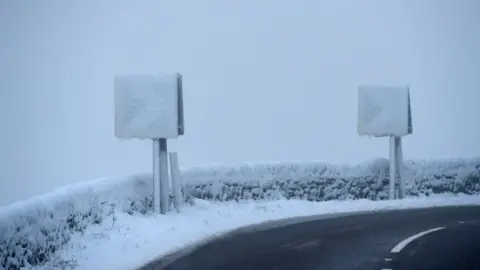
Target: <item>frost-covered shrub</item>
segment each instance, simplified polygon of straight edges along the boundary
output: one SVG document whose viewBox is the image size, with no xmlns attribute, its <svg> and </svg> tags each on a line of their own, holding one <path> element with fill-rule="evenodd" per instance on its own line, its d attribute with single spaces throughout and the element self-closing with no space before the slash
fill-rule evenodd
<svg viewBox="0 0 480 270">
<path fill-rule="evenodd" d="M 106 219 L 113 219 L 116 211 L 145 213 L 151 210 L 150 177 L 143 175 L 128 178 L 103 180 L 62 188 L 46 195 L 33 198 L 27 201 L 0 208 L 0 269 L 12 270 L 35 265 L 41 265 L 51 258 L 52 254 L 66 244 L 74 233 L 84 233 L 88 226 L 101 223 Z"/>
<path fill-rule="evenodd" d="M 476 167 L 471 166 L 460 173 L 456 175 L 453 186 L 454 192 L 456 192 L 468 194 L 473 194 L 477 193 L 480 189 L 480 170 L 478 166 Z"/>
<path fill-rule="evenodd" d="M 35 204 L 27 204 L 22 208 L 15 209 L 15 212 L 3 213 L 0 228 L 2 234 L 0 240 L 0 266 L 4 269 L 17 269 L 31 265 L 36 265 L 45 263 L 49 256 L 69 241 L 72 233 L 83 233 L 87 227 L 92 224 L 99 224 L 105 218 L 113 213 L 115 205 L 109 205 L 105 202 L 100 202 L 94 194 L 86 193 L 84 198 L 80 197 L 72 198 L 68 199 L 67 197 L 62 198 L 50 205 L 44 202 L 38 202 Z M 84 201 L 85 197 L 90 197 L 89 201 Z"/>
<path fill-rule="evenodd" d="M 226 166 L 194 167 L 183 171 L 183 176 L 187 183 L 187 192 L 192 196 L 204 199 L 224 201 L 250 199 L 276 199 L 281 198 L 317 201 L 355 199 L 366 199 L 381 200 L 388 199 L 389 169 L 389 162 L 385 159 L 378 159 L 368 162 L 353 166 L 341 165 L 334 165 L 323 163 L 269 163 L 226 167 Z M 404 174 L 407 196 L 427 195 L 442 193 L 455 193 L 476 194 L 480 192 L 480 158 L 468 159 L 429 161 L 406 161 Z"/>
</svg>

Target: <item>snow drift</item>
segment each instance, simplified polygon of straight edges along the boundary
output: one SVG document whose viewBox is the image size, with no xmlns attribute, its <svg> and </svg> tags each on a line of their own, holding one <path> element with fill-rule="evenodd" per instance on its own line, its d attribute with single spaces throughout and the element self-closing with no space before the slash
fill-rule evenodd
<svg viewBox="0 0 480 270">
<path fill-rule="evenodd" d="M 18 269 L 32 265 L 40 265 L 45 263 L 55 251 L 67 244 L 73 234 L 82 234 L 89 225 L 110 222 L 114 225 L 118 211 L 132 215 L 145 214 L 152 211 L 151 176 L 146 174 L 122 178 L 104 179 L 58 189 L 48 194 L 9 206 L 0 208 L 0 265 L 2 269 Z M 239 166 L 201 166 L 183 169 L 182 174 L 186 183 L 185 193 L 189 196 L 205 199 L 222 201 L 243 200 L 271 200 L 284 198 L 316 201 L 358 199 L 383 200 L 387 198 L 388 173 L 388 161 L 383 159 L 352 166 L 344 165 L 333 165 L 320 162 L 300 163 L 278 163 L 246 164 Z M 407 173 L 407 194 L 411 196 L 449 193 L 480 194 L 480 158 L 434 161 L 406 161 Z"/>
</svg>

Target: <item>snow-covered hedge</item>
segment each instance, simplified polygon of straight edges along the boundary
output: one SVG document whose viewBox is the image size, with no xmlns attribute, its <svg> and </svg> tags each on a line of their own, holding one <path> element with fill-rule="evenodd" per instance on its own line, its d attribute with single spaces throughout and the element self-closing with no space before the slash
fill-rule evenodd
<svg viewBox="0 0 480 270">
<path fill-rule="evenodd" d="M 187 183 L 187 193 L 195 197 L 220 200 L 265 199 L 275 198 L 300 199 L 315 201 L 354 199 L 362 198 L 376 200 L 388 199 L 389 163 L 385 158 L 372 161 L 353 166 L 349 165 L 333 165 L 319 162 L 303 163 L 271 163 L 236 166 L 213 166 L 192 168 L 185 170 L 183 175 Z M 427 195 L 437 193 L 456 193 L 475 194 L 480 192 L 480 158 L 466 159 L 431 161 L 405 161 L 406 170 L 405 174 L 407 195 L 414 196 L 422 194 Z"/>
<path fill-rule="evenodd" d="M 26 201 L 9 206 L 0 208 L 0 269 L 18 269 L 32 265 L 43 264 L 58 249 L 67 243 L 73 233 L 83 233 L 88 226 L 102 222 L 115 222 L 115 211 L 120 210 L 131 213 L 137 212 L 146 213 L 151 207 L 150 184 L 149 177 L 141 176 L 134 177 L 99 180 L 72 186 L 60 188 L 48 194 L 32 198 Z M 58 262 L 60 264 L 69 262 Z"/>
<path fill-rule="evenodd" d="M 144 214 L 152 210 L 151 175 L 138 175 L 125 178 L 105 179 L 59 189 L 49 194 L 35 198 L 0 209 L 0 269 L 19 269 L 25 266 L 43 264 L 57 250 L 67 244 L 72 234 L 84 232 L 87 226 L 104 222 L 115 223 L 115 211 L 121 211 L 131 214 Z M 332 165 L 319 162 L 303 163 L 270 163 L 236 166 L 203 166 L 184 169 L 182 173 L 186 186 L 185 193 L 191 196 L 207 199 L 225 200 L 294 198 L 317 201 L 325 200 L 366 198 L 371 199 L 387 199 L 388 173 L 388 160 L 380 159 L 374 161 L 353 166 Z M 406 161 L 407 190 L 410 196 L 445 192 L 473 194 L 480 193 L 480 158 L 472 159 L 436 161 Z M 59 265 L 68 266 L 68 262 L 59 261 Z"/>
</svg>

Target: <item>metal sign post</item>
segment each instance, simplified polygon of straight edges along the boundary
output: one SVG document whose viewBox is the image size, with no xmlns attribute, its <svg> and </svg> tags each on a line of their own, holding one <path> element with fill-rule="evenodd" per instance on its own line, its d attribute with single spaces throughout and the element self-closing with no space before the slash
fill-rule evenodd
<svg viewBox="0 0 480 270">
<path fill-rule="evenodd" d="M 153 139 L 153 181 L 154 207 L 154 211 L 158 213 L 165 214 L 168 212 L 169 204 L 169 188 L 168 181 L 169 177 L 168 172 L 168 160 L 167 143 L 167 139 L 162 138 L 158 139 Z"/>
<path fill-rule="evenodd" d="M 161 184 L 161 176 L 160 155 L 160 139 L 153 139 L 153 194 L 153 204 L 154 212 L 157 213 L 163 213 L 163 211 L 161 211 L 161 205 L 160 201 L 161 195 L 160 196 Z"/>
<path fill-rule="evenodd" d="M 169 74 L 162 73 L 158 74 L 128 75 L 117 75 L 114 80 L 115 126 L 115 136 L 121 139 L 151 139 L 153 143 L 153 206 L 155 213 L 167 214 L 169 207 L 169 185 L 167 139 L 176 138 L 184 134 L 184 124 L 182 82 L 182 76 L 178 73 Z"/>
<path fill-rule="evenodd" d="M 358 134 L 362 136 L 389 137 L 389 165 L 390 169 L 389 184 L 389 200 L 395 199 L 395 186 L 398 172 L 399 178 L 399 198 L 405 198 L 405 186 L 403 156 L 401 138 L 413 132 L 410 99 L 409 87 L 389 87 L 367 86 L 360 86 L 358 90 Z"/>
<path fill-rule="evenodd" d="M 396 145 L 396 137 L 392 136 L 390 136 L 390 152 L 389 150 L 390 155 L 389 158 L 390 164 L 389 193 L 389 199 L 394 201 L 395 197 L 395 187 L 396 177 L 397 167 L 396 169 L 397 164 Z"/>
<path fill-rule="evenodd" d="M 395 147 L 396 155 L 396 168 L 399 175 L 399 196 L 401 199 L 405 198 L 406 194 L 405 179 L 405 168 L 403 160 L 402 139 L 401 137 L 397 137 L 395 138 L 396 148 Z"/>
<path fill-rule="evenodd" d="M 160 190 L 161 198 L 160 203 L 161 213 L 166 214 L 169 209 L 169 186 L 168 163 L 167 140 L 162 137 L 159 141 L 159 159 L 158 157 L 160 172 L 159 178 L 160 184 Z"/>
<path fill-rule="evenodd" d="M 173 191 L 175 208 L 177 209 L 177 212 L 180 212 L 180 208 L 184 200 L 184 198 L 182 192 L 182 178 L 180 172 L 178 158 L 178 153 L 174 152 L 169 153 L 169 154 L 171 177 L 172 187 Z"/>
</svg>

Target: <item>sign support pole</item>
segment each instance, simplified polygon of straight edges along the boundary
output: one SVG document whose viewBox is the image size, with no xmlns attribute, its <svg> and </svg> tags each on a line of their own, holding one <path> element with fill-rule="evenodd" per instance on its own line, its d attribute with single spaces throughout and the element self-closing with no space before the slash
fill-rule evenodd
<svg viewBox="0 0 480 270">
<path fill-rule="evenodd" d="M 397 168 L 399 175 L 399 195 L 400 199 L 406 198 L 405 197 L 406 193 L 405 186 L 405 169 L 403 160 L 402 139 L 401 137 L 396 137 L 396 156 Z"/>
<path fill-rule="evenodd" d="M 170 166 L 171 176 L 172 187 L 174 198 L 174 203 L 178 213 L 179 211 L 180 213 L 180 209 L 184 200 L 182 192 L 182 188 L 181 179 L 182 177 L 179 169 L 178 154 L 175 152 L 170 152 L 169 155 Z"/>
<path fill-rule="evenodd" d="M 390 172 L 389 185 L 389 199 L 394 201 L 395 197 L 395 191 L 396 169 L 397 171 L 396 164 L 397 166 L 396 157 L 397 157 L 396 152 L 396 137 L 394 136 L 390 136 L 390 149 L 389 153 L 390 155 L 389 159 L 390 163 L 390 169 L 389 167 Z"/>
<path fill-rule="evenodd" d="M 160 165 L 160 139 L 153 139 L 153 193 L 153 200 L 154 212 L 158 214 L 161 212 L 160 209 L 160 176 L 161 172 Z"/>
<path fill-rule="evenodd" d="M 160 205 L 162 214 L 167 214 L 169 207 L 169 187 L 168 160 L 167 143 L 167 139 L 161 138 L 159 141 L 159 148 L 160 178 L 160 192 L 161 196 Z"/>
<path fill-rule="evenodd" d="M 165 214 L 168 212 L 169 204 L 169 190 L 168 177 L 169 179 L 168 170 L 168 162 L 167 143 L 167 139 L 163 138 L 153 139 L 153 165 L 154 193 L 154 211 L 157 213 Z"/>
</svg>

